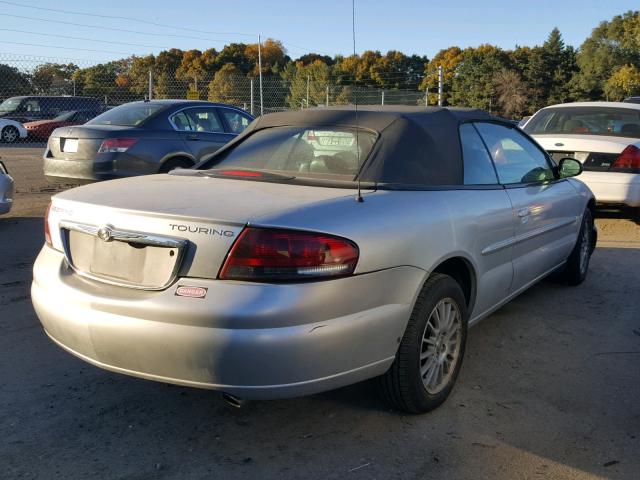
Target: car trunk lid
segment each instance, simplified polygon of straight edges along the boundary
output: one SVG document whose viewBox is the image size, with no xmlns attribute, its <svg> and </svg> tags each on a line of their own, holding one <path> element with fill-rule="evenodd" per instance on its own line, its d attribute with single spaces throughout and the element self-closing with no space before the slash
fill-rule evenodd
<svg viewBox="0 0 640 480">
<path fill-rule="evenodd" d="M 102 125 L 83 125 L 81 126 L 75 126 L 61 127 L 54 130 L 49 139 L 45 155 L 49 158 L 59 158 L 78 160 L 85 159 L 90 160 L 95 157 L 102 142 L 105 138 L 124 137 L 136 137 L 136 130 L 126 126 Z"/>
<path fill-rule="evenodd" d="M 283 212 L 342 197 L 356 195 L 354 190 L 215 178 L 204 176 L 155 175 L 93 184 L 66 191 L 54 197 L 49 220 L 54 248 L 65 251 L 69 263 L 78 273 L 106 282 L 135 288 L 160 289 L 169 285 L 176 276 L 210 278 L 216 278 L 229 250 L 245 225 L 259 223 L 261 217 L 276 212 Z"/>
<path fill-rule="evenodd" d="M 582 162 L 585 171 L 609 171 L 620 154 L 627 146 L 638 143 L 639 139 L 624 137 L 610 136 L 560 135 L 534 135 L 535 140 L 553 157 L 556 162 L 565 157 L 574 158 Z"/>
</svg>

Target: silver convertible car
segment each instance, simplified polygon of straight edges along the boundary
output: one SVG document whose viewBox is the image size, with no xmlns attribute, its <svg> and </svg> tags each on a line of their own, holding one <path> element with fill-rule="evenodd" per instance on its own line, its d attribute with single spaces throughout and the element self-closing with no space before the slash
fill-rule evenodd
<svg viewBox="0 0 640 480">
<path fill-rule="evenodd" d="M 582 172 L 579 161 L 564 158 L 556 164 L 532 139 L 516 127 L 477 110 L 406 107 L 363 107 L 309 110 L 266 115 L 252 122 L 246 131 L 196 168 L 84 186 L 54 196 L 45 221 L 46 243 L 34 265 L 33 305 L 48 335 L 63 349 L 99 367 L 148 379 L 222 391 L 228 401 L 290 397 L 314 393 L 376 377 L 383 395 L 394 407 L 409 412 L 425 412 L 438 406 L 450 393 L 462 364 L 468 328 L 553 271 L 573 285 L 583 282 L 597 237 L 593 221 L 594 198 L 587 186 L 571 177 Z"/>
</svg>

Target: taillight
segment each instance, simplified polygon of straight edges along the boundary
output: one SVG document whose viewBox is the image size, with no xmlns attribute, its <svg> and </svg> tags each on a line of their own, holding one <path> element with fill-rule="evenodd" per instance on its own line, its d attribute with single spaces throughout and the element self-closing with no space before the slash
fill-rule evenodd
<svg viewBox="0 0 640 480">
<path fill-rule="evenodd" d="M 318 138 L 315 133 L 315 131 L 312 131 L 312 130 L 308 132 L 307 139 L 309 141 L 317 141 L 318 139 Z"/>
<path fill-rule="evenodd" d="M 611 167 L 613 169 L 640 169 L 640 149 L 634 145 L 628 145 L 616 159 Z"/>
<path fill-rule="evenodd" d="M 358 246 L 346 239 L 324 234 L 278 229 L 246 228 L 234 244 L 221 270 L 219 278 L 229 280 L 270 281 L 295 281 L 345 276 L 353 273 L 359 256 Z"/>
<path fill-rule="evenodd" d="M 49 222 L 49 216 L 51 208 L 51 203 L 49 203 L 46 210 L 44 220 L 44 231 L 45 241 L 47 245 L 52 246 L 52 242 L 50 229 Z"/>
<path fill-rule="evenodd" d="M 138 140 L 137 138 L 111 138 L 103 140 L 98 150 L 98 153 L 122 153 L 127 151 L 131 146 L 135 144 Z"/>
</svg>

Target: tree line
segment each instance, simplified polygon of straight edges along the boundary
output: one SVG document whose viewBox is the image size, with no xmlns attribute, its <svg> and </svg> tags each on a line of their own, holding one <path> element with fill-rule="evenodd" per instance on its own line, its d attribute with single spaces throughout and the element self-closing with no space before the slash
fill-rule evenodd
<svg viewBox="0 0 640 480">
<path fill-rule="evenodd" d="M 292 60 L 281 42 L 270 38 L 261 44 L 262 72 L 269 85 L 279 85 L 271 94 L 279 97 L 275 101 L 294 108 L 325 103 L 328 85 L 335 86 L 331 103 L 349 103 L 354 88 L 372 87 L 389 90 L 419 90 L 427 94 L 429 105 L 437 102 L 438 66 L 444 69 L 444 96 L 445 104 L 481 108 L 509 117 L 518 118 L 549 104 L 586 100 L 620 100 L 630 95 L 640 95 L 640 11 L 630 11 L 599 24 L 578 49 L 566 45 L 559 30 L 554 28 L 542 45 L 532 47 L 520 46 L 507 50 L 488 44 L 463 49 L 453 46 L 440 51 L 432 58 L 395 52 L 366 51 L 359 55 L 333 57 L 311 53 Z M 153 95 L 159 98 L 184 98 L 189 90 L 196 90 L 201 98 L 238 104 L 246 103 L 248 78 L 258 76 L 258 44 L 232 43 L 221 49 L 191 50 L 169 49 L 156 55 L 134 56 L 83 68 L 74 64 L 44 63 L 29 73 L 0 63 L 0 97 L 23 94 L 71 93 L 71 87 L 76 95 L 106 96 L 124 101 L 142 98 L 148 91 L 149 70 L 153 72 Z"/>
</svg>

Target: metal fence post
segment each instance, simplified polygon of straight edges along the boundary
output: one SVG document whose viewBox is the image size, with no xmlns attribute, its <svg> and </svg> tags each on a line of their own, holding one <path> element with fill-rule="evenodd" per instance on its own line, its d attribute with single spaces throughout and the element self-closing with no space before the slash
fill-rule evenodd
<svg viewBox="0 0 640 480">
<path fill-rule="evenodd" d="M 429 88 L 427 85 L 425 92 L 425 106 L 429 106 L 429 97 L 428 99 L 429 92 Z"/>
<path fill-rule="evenodd" d="M 153 73 L 152 69 L 149 69 L 148 82 L 148 99 L 151 100 L 153 99 Z"/>
<path fill-rule="evenodd" d="M 438 66 L 438 106 L 442 107 L 443 103 L 443 68 L 442 66 Z"/>
<path fill-rule="evenodd" d="M 306 108 L 309 108 L 309 92 L 310 86 L 309 81 L 310 83 L 310 79 L 309 75 L 307 75 L 306 94 Z"/>
<path fill-rule="evenodd" d="M 250 112 L 253 116 L 254 112 L 254 83 L 253 78 L 250 78 Z"/>
<path fill-rule="evenodd" d="M 262 71 L 262 66 L 261 43 L 261 38 L 259 34 L 258 39 L 258 52 L 259 82 L 259 86 L 260 108 L 260 115 L 263 116 L 263 94 Z"/>
<path fill-rule="evenodd" d="M 326 88 L 326 107 L 330 106 L 329 105 L 329 85 L 327 85 Z"/>
<path fill-rule="evenodd" d="M 381 92 L 381 105 L 384 106 L 385 102 L 385 92 L 383 89 Z"/>
</svg>

